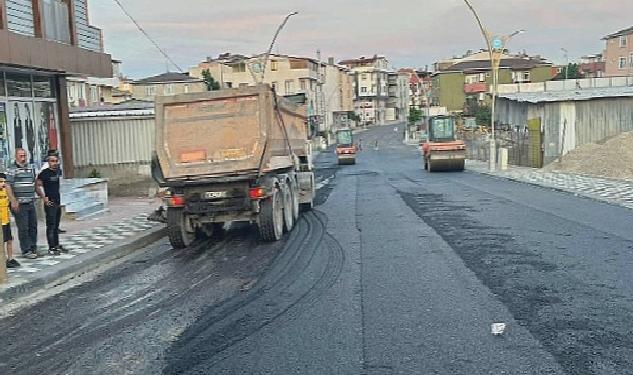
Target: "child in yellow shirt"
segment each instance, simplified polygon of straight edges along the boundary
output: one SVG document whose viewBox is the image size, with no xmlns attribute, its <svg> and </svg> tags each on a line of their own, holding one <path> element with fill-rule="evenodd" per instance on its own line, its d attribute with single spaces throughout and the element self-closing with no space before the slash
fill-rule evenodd
<svg viewBox="0 0 633 375">
<path fill-rule="evenodd" d="M 4 244 L 6 244 L 6 252 L 7 256 L 6 265 L 8 269 L 19 267 L 20 263 L 15 259 L 13 257 L 13 252 L 12 243 L 13 241 L 10 224 L 10 209 L 9 211 L 11 193 L 9 188 L 6 183 L 6 173 L 0 173 L 0 223 L 2 224 L 3 238 Z M 3 246 L 3 252 L 5 247 Z"/>
</svg>

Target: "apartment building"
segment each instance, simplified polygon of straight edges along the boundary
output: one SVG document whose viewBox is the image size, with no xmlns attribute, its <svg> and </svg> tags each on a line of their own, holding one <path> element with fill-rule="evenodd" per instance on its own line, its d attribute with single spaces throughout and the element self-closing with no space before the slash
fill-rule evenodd
<svg viewBox="0 0 633 375">
<path fill-rule="evenodd" d="M 579 72 L 582 78 L 601 78 L 605 76 L 605 72 L 606 66 L 605 60 L 602 54 L 595 54 L 593 55 L 588 55 L 581 57 Z"/>
<path fill-rule="evenodd" d="M 329 58 L 325 70 L 325 76 L 323 88 L 326 112 L 325 117 L 325 127 L 327 131 L 334 131 L 337 126 L 349 125 L 349 123 L 342 124 L 337 116 L 345 115 L 345 119 L 349 113 L 354 111 L 354 80 L 349 69 L 343 66 L 335 64 L 334 58 Z"/>
<path fill-rule="evenodd" d="M 266 61 L 265 55 L 248 56 L 228 53 L 219 55 L 216 59 L 210 58 L 190 69 L 190 76 L 195 77 L 202 77 L 203 70 L 208 70 L 213 78 L 224 88 L 252 86 L 259 82 L 270 84 L 274 88 L 278 95 L 286 96 L 295 95 L 304 95 L 306 103 L 311 134 L 315 135 L 327 131 L 326 116 L 327 111 L 326 107 L 327 103 L 323 86 L 325 81 L 327 65 L 315 59 L 288 55 L 271 54 Z"/>
<path fill-rule="evenodd" d="M 492 72 L 491 65 L 486 53 L 480 52 L 462 59 L 456 59 L 452 65 L 443 65 L 442 70 L 434 72 L 433 77 L 431 101 L 433 105 L 446 107 L 449 111 L 460 112 L 479 105 L 489 105 L 492 82 Z M 499 84 L 510 83 L 525 83 L 542 82 L 550 80 L 556 75 L 556 68 L 549 62 L 538 56 L 529 56 L 523 53 L 515 55 L 504 54 L 500 62 L 499 71 Z"/>
<path fill-rule="evenodd" d="M 406 121 L 409 113 L 410 105 L 410 89 L 409 82 L 410 78 L 408 74 L 404 72 L 390 72 L 388 75 L 388 97 L 385 117 L 386 121 Z"/>
<path fill-rule="evenodd" d="M 21 147 L 27 149 L 30 159 L 36 166 L 40 166 L 48 149 L 60 149 L 65 177 L 73 177 L 72 141 L 68 111 L 67 76 L 87 76 L 103 78 L 112 77 L 112 63 L 111 56 L 103 52 L 103 42 L 101 30 L 89 25 L 87 0 L 60 1 L 2 0 L 0 4 L 0 165 L 7 166 L 16 148 Z"/>
<path fill-rule="evenodd" d="M 192 77 L 184 73 L 168 72 L 157 75 L 136 80 L 131 83 L 131 89 L 132 97 L 137 100 L 148 101 L 153 101 L 156 96 L 166 96 L 192 92 L 198 92 L 207 91 L 206 86 L 201 78 Z"/>
<path fill-rule="evenodd" d="M 387 104 L 389 96 L 388 87 L 388 60 L 383 56 L 375 55 L 369 59 L 363 56 L 357 59 L 351 59 L 342 61 L 338 64 L 345 66 L 350 69 L 354 77 L 355 95 L 355 111 L 360 117 L 362 125 L 379 124 L 384 124 L 387 119 Z"/>
<path fill-rule="evenodd" d="M 603 37 L 605 44 L 605 49 L 603 54 L 605 65 L 605 77 L 628 76 L 633 75 L 633 26 Z"/>
</svg>

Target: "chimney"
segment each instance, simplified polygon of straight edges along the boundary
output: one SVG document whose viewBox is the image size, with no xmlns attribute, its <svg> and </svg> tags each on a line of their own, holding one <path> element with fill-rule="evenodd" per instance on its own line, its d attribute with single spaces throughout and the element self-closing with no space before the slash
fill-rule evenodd
<svg viewBox="0 0 633 375">
<path fill-rule="evenodd" d="M 328 64 L 330 65 L 334 65 L 334 58 L 332 57 L 328 57 Z"/>
</svg>

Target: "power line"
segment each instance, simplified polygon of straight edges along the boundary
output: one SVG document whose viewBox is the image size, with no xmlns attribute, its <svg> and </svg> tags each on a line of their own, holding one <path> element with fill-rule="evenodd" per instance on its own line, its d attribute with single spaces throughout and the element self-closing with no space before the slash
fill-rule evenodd
<svg viewBox="0 0 633 375">
<path fill-rule="evenodd" d="M 172 59 L 168 56 L 166 52 L 159 46 L 157 42 L 153 40 L 150 36 L 134 18 L 124 7 L 119 0 L 113 0 L 135 25 L 142 34 L 157 48 L 162 55 L 182 73 L 183 71 L 181 67 Z"/>
</svg>

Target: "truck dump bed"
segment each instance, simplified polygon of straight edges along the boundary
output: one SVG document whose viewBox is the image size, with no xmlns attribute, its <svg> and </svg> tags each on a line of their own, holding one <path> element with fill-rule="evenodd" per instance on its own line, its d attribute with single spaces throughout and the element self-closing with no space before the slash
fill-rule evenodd
<svg viewBox="0 0 633 375">
<path fill-rule="evenodd" d="M 305 109 L 275 95 L 268 84 L 253 87 L 186 94 L 156 98 L 156 150 L 163 175 L 166 180 L 174 180 L 257 173 L 260 169 L 266 171 L 289 168 L 293 165 L 292 153 L 300 157 L 307 153 L 307 131 Z"/>
</svg>

